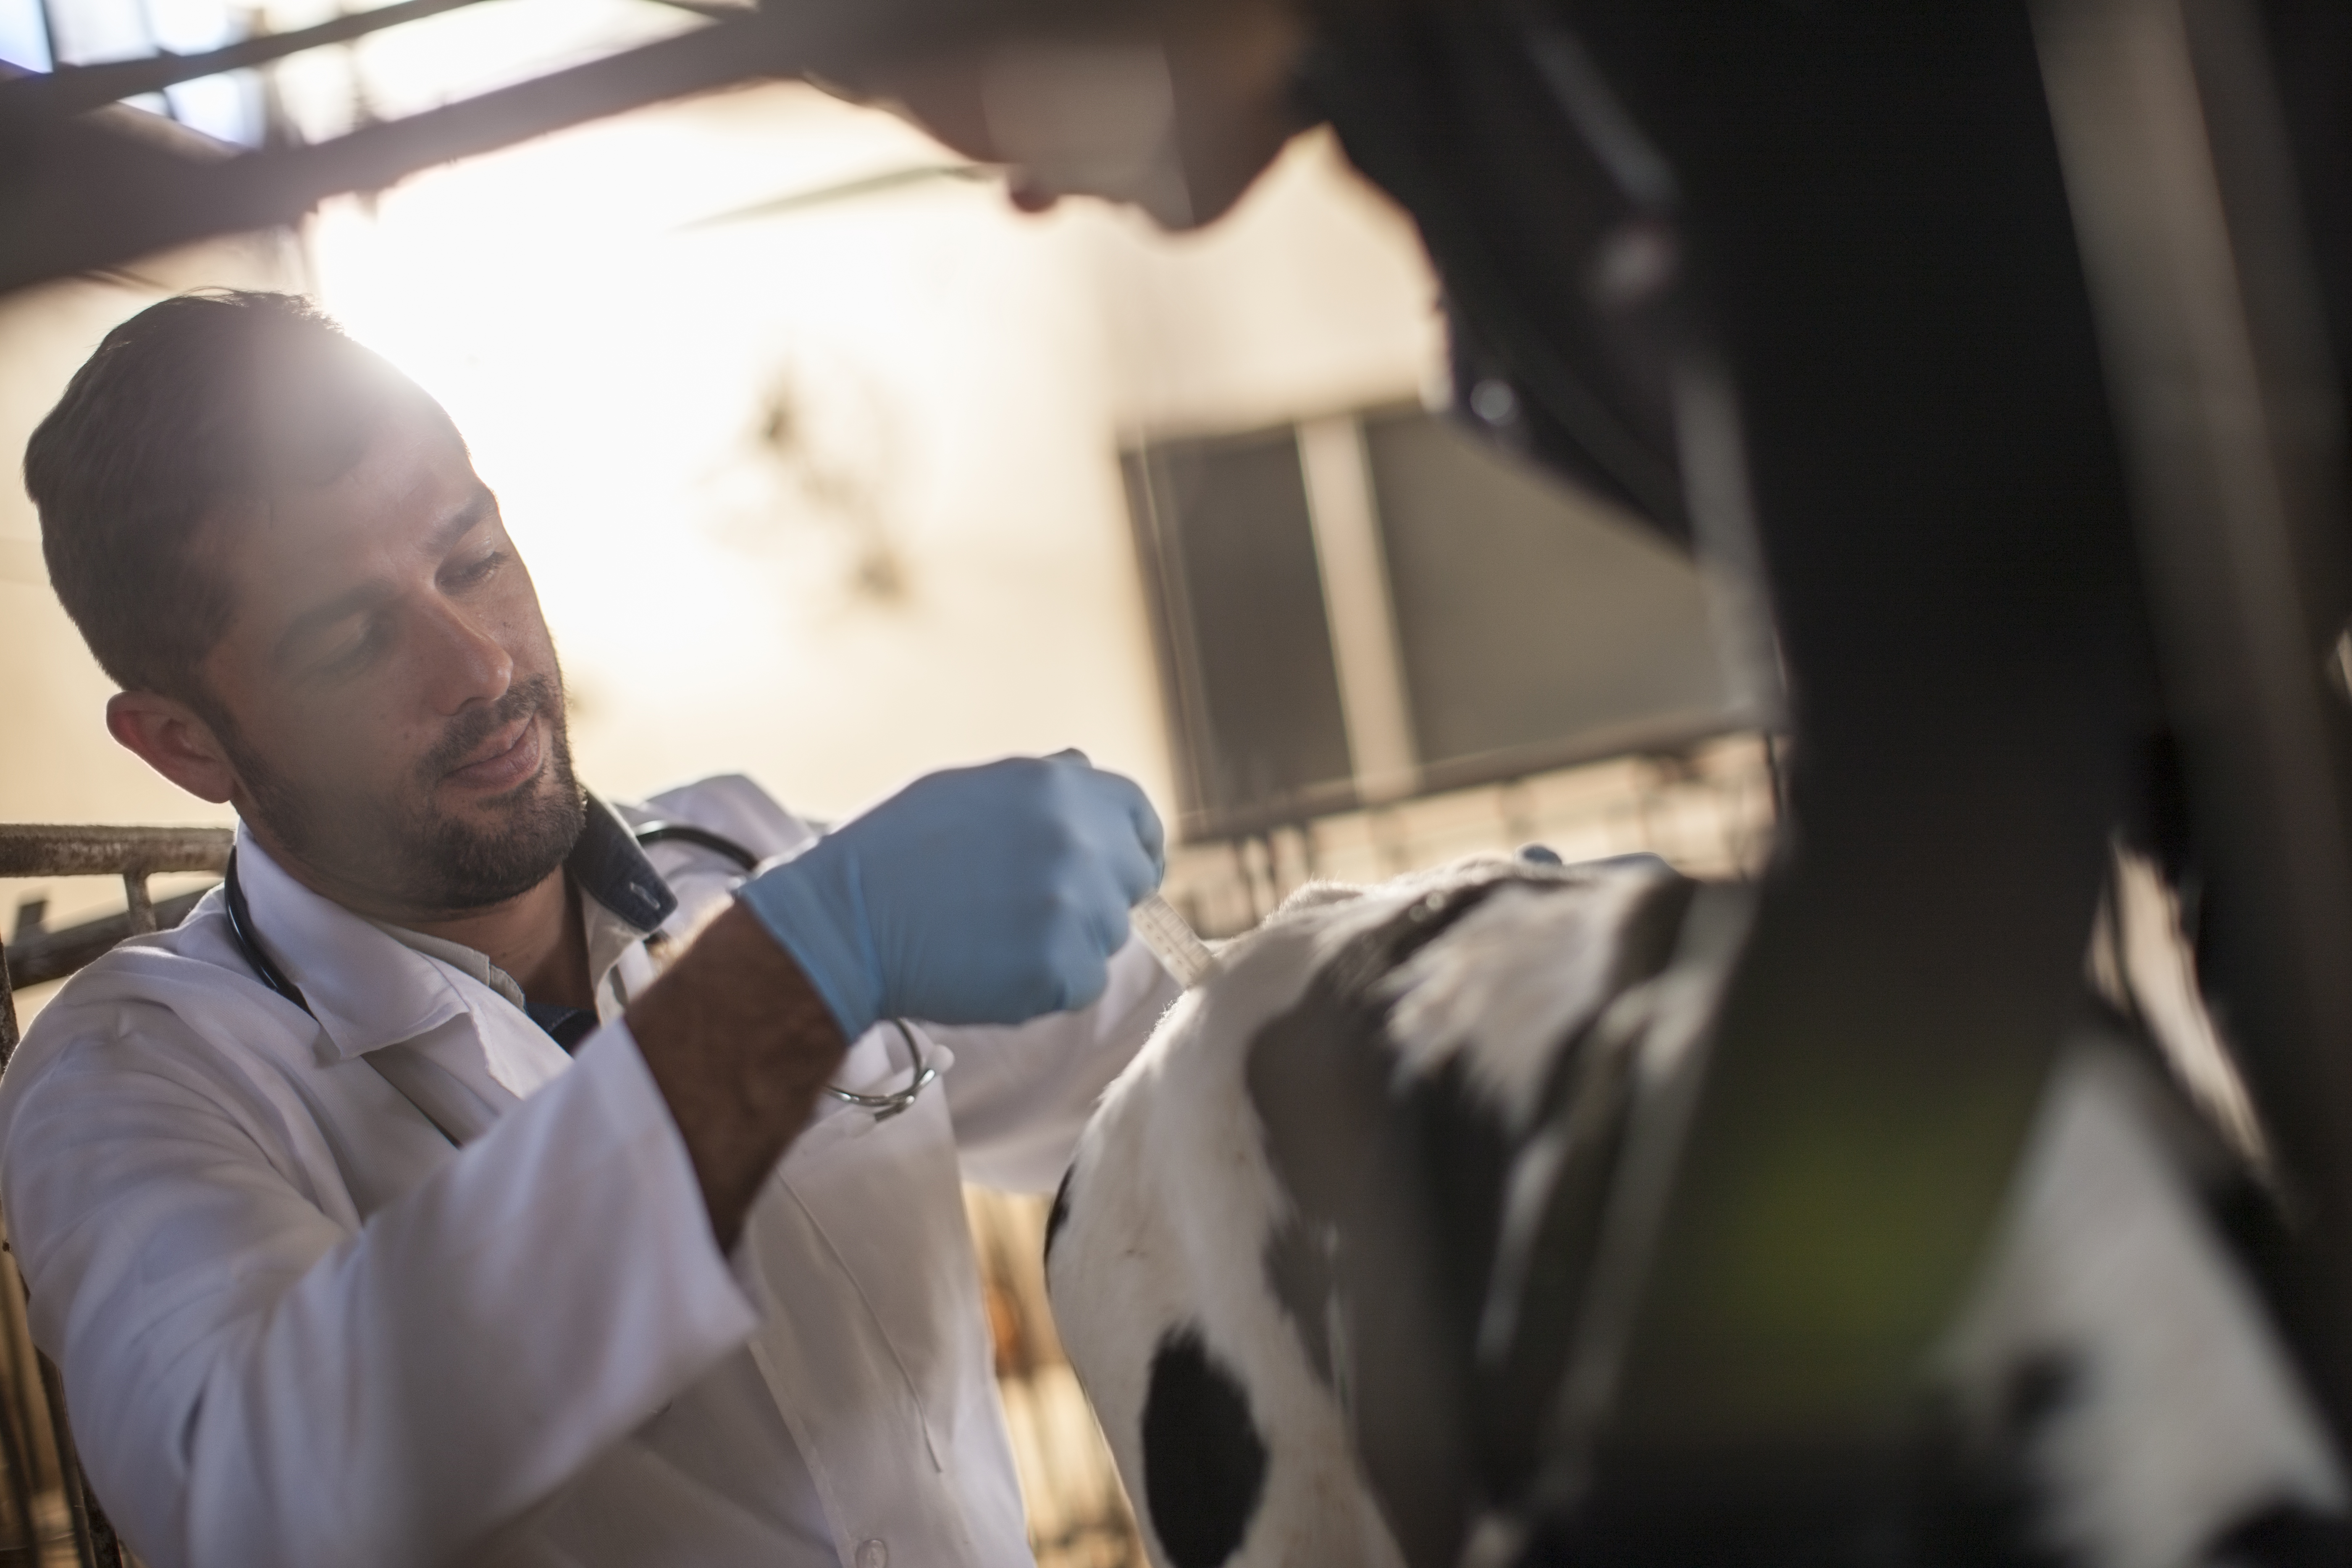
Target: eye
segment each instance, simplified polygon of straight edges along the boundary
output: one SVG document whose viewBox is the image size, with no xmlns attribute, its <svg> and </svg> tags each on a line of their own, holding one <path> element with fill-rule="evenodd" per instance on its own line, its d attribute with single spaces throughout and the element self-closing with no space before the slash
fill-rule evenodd
<svg viewBox="0 0 2352 1568">
<path fill-rule="evenodd" d="M 475 560 L 453 570 L 448 576 L 449 584 L 454 587 L 467 587 L 487 581 L 509 559 L 503 550 L 494 550 Z"/>
<path fill-rule="evenodd" d="M 331 655 L 319 666 L 320 673 L 331 677 L 343 677 L 356 672 L 373 660 L 387 638 L 385 622 L 378 617 L 371 616 L 362 625 L 360 636 L 348 647 Z"/>
</svg>

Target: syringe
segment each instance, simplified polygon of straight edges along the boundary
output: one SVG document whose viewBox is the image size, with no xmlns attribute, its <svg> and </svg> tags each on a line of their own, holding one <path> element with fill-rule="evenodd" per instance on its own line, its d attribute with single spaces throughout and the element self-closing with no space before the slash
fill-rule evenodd
<svg viewBox="0 0 2352 1568">
<path fill-rule="evenodd" d="M 1214 973 L 1218 965 L 1217 956 L 1174 908 L 1154 891 L 1131 908 L 1130 920 L 1134 933 L 1186 990 L 1194 988 Z"/>
</svg>

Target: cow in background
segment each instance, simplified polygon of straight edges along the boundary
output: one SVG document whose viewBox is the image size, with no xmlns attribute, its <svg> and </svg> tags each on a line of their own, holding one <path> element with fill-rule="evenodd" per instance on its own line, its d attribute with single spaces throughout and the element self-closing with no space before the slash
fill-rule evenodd
<svg viewBox="0 0 2352 1568">
<path fill-rule="evenodd" d="M 1608 1226 L 1633 1120 L 1689 1082 L 1718 992 L 1747 926 L 1748 892 L 1692 883 L 1650 857 L 1580 867 L 1475 861 L 1371 889 L 1312 886 L 1227 953 L 1217 976 L 1182 1000 L 1097 1113 L 1049 1223 L 1047 1278 L 1064 1342 L 1096 1407 L 1160 1568 L 1446 1568 L 1577 1560 L 1554 1439 L 1582 1303 L 1612 1242 Z M 2350 1561 L 2345 1474 L 2215 1214 L 2265 1202 L 2261 1137 L 2198 998 L 2169 894 L 2145 862 L 2121 853 L 2089 965 L 2100 1005 L 2061 1056 L 1996 1239 L 1926 1379 L 1918 1483 L 1893 1500 L 1877 1562 L 2082 1564 L 2085 1568 Z"/>
</svg>

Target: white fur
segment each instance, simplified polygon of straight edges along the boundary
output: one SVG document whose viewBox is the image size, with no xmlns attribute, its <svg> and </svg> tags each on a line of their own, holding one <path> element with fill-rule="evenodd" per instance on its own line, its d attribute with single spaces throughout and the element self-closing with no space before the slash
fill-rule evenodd
<svg viewBox="0 0 2352 1568">
<path fill-rule="evenodd" d="M 1268 1169 L 1244 1077 L 1248 1047 L 1261 1025 L 1294 1005 L 1343 935 L 1393 913 L 1410 899 L 1396 892 L 1335 902 L 1327 889 L 1307 908 L 1286 912 L 1225 952 L 1216 981 L 1180 1001 L 1088 1127 L 1073 1168 L 1068 1215 L 1049 1261 L 1048 1280 L 1064 1341 L 1136 1501 L 1153 1563 L 1166 1566 L 1167 1555 L 1149 1525 L 1140 1426 L 1154 1352 L 1170 1330 L 1187 1324 L 1244 1389 L 1270 1460 L 1263 1496 L 1234 1568 L 1324 1563 L 1402 1568 L 1402 1560 L 1357 1467 L 1339 1412 L 1265 1283 L 1260 1259 L 1285 1203 Z M 1169 1183 L 1181 1183 L 1183 1201 L 1169 1203 Z"/>
<path fill-rule="evenodd" d="M 2042 1522 L 2051 1543 L 2096 1568 L 2185 1568 L 2219 1532 L 2268 1504 L 2298 1501 L 2322 1512 L 2341 1510 L 2347 1491 L 2328 1443 L 2254 1296 L 2229 1258 L 2153 1130 L 2138 1068 L 2109 1048 L 2071 1051 L 2047 1093 L 1999 1243 L 1943 1355 L 1943 1372 L 1980 1420 L 1989 1422 L 2011 1371 L 2032 1355 L 2054 1352 L 2073 1363 L 2077 1379 L 2031 1462 L 2056 1513 Z"/>
</svg>

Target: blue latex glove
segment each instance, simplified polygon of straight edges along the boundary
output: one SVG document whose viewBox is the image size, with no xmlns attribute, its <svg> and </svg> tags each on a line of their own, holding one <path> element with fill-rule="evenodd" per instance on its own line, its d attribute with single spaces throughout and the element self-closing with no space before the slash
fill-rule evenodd
<svg viewBox="0 0 2352 1568">
<path fill-rule="evenodd" d="M 1043 759 L 1018 758 L 929 775 L 744 885 L 738 896 L 803 968 L 852 1041 L 883 1017 L 905 1016 L 948 1024 L 1013 1024 L 1092 1002 L 1107 986 L 1108 959 L 1129 938 L 1128 910 L 1159 884 L 1165 864 L 1161 823 L 1140 790 L 1128 779 L 1093 768 L 1080 752 Z"/>
</svg>

